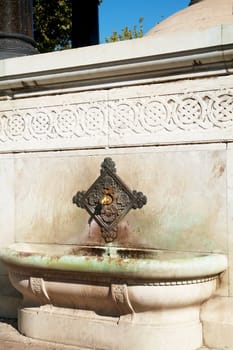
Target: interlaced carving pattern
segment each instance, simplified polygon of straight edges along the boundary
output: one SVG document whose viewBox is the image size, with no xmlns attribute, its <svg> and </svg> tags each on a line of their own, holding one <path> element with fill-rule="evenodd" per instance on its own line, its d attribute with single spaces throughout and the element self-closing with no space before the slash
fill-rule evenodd
<svg viewBox="0 0 233 350">
<path fill-rule="evenodd" d="M 141 97 L 119 100 L 101 101 L 81 103 L 53 106 L 29 108 L 0 112 L 0 142 L 44 140 L 71 139 L 93 136 L 118 135 L 129 135 L 164 134 L 179 131 L 188 131 L 228 129 L 233 127 L 233 90 L 216 91 L 200 92 L 189 94 L 176 94 L 163 96 Z"/>
</svg>

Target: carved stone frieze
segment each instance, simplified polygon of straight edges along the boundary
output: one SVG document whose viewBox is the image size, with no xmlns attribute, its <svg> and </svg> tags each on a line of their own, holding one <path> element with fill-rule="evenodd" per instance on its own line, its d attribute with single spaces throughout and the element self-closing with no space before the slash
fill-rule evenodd
<svg viewBox="0 0 233 350">
<path fill-rule="evenodd" d="M 96 135 L 96 133 L 103 135 L 103 131 L 106 120 L 105 112 L 102 104 L 98 103 L 94 104 L 89 104 L 66 105 L 41 107 L 37 108 L 35 107 L 24 109 L 20 109 L 3 112 L 5 111 L 0 112 L 0 142 L 4 142 L 18 140 L 24 140 L 28 141 L 37 140 L 48 140 L 72 138 L 77 138 L 89 135 L 90 136 Z"/>
<path fill-rule="evenodd" d="M 110 102 L 110 118 L 109 123 L 111 127 L 110 129 L 112 133 L 123 134 L 138 134 L 153 133 L 158 134 L 162 132 L 169 133 L 180 131 L 189 131 L 213 129 L 224 129 L 233 127 L 233 91 L 217 91 L 213 92 L 203 92 L 188 94 L 179 94 L 175 95 L 145 97 L 122 101 L 114 101 Z"/>
<path fill-rule="evenodd" d="M 92 146 L 93 142 L 101 146 L 101 142 L 110 146 L 112 141 L 115 146 L 119 137 L 124 137 L 124 143 L 127 144 L 127 136 L 130 140 L 131 145 L 134 139 L 137 145 L 137 138 L 153 136 L 151 143 L 173 142 L 174 136 L 178 134 L 181 139 L 187 139 L 192 136 L 192 141 L 196 142 L 193 133 L 199 132 L 205 140 L 210 138 L 214 142 L 218 136 L 222 139 L 229 137 L 228 131 L 233 131 L 233 89 L 227 90 L 219 90 L 189 93 L 183 93 L 155 96 L 146 96 L 98 101 L 84 102 L 76 102 L 67 100 L 66 103 L 54 106 L 22 107 L 0 111 L 0 144 L 3 148 L 16 149 L 23 143 L 25 148 L 32 149 L 32 144 L 36 142 L 39 149 L 56 149 L 59 141 L 67 142 L 63 148 L 69 147 L 69 142 L 73 142 L 72 145 L 81 147 Z M 83 143 L 84 139 L 89 141 Z M 209 132 L 215 134 L 211 136 Z"/>
</svg>

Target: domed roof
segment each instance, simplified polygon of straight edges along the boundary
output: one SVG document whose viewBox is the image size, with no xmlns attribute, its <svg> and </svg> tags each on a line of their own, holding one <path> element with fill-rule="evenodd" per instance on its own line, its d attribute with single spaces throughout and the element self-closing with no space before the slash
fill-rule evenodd
<svg viewBox="0 0 233 350">
<path fill-rule="evenodd" d="M 169 17 L 154 27 L 146 33 L 146 36 L 151 36 L 159 34 L 167 34 L 173 32 L 189 31 L 208 28 L 217 25 L 229 23 L 233 23 L 233 0 L 192 0 L 188 7 L 180 11 Z"/>
</svg>

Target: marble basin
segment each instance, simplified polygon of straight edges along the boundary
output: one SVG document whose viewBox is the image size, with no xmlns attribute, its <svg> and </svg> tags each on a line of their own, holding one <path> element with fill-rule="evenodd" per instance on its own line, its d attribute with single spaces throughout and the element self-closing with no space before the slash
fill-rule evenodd
<svg viewBox="0 0 233 350">
<path fill-rule="evenodd" d="M 211 297 L 215 293 L 219 280 L 219 275 L 227 269 L 227 257 L 222 254 L 211 254 L 145 249 L 131 249 L 108 246 L 91 246 L 31 244 L 17 243 L 1 250 L 1 259 L 7 267 L 12 284 L 23 296 L 23 303 L 19 313 L 19 330 L 25 335 L 49 341 L 56 341 L 60 343 L 105 349 L 142 349 L 146 343 L 148 349 L 163 349 L 194 350 L 202 345 L 202 329 L 199 316 L 201 304 Z"/>
<path fill-rule="evenodd" d="M 116 277 L 122 280 L 127 279 L 136 278 L 140 280 L 167 280 L 190 279 L 213 276 L 218 274 L 227 268 L 227 259 L 225 255 L 221 254 L 213 254 L 189 252 L 182 252 L 162 250 L 126 248 L 97 246 L 84 246 L 52 244 L 35 244 L 17 243 L 1 249 L 0 257 L 10 269 L 31 270 L 63 271 L 69 273 L 85 274 L 88 273 L 101 275 L 103 277 Z"/>
</svg>

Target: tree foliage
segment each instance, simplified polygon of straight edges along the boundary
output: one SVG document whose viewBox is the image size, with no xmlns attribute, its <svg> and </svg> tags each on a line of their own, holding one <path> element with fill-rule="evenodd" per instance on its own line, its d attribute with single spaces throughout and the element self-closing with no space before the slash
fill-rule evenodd
<svg viewBox="0 0 233 350">
<path fill-rule="evenodd" d="M 139 21 L 139 27 L 138 25 L 134 25 L 133 29 L 129 29 L 128 25 L 127 27 L 126 25 L 121 31 L 121 33 L 119 33 L 115 31 L 112 32 L 111 36 L 105 38 L 106 43 L 120 41 L 124 40 L 128 40 L 137 38 L 141 38 L 143 35 L 143 22 L 144 18 L 140 16 Z"/>
<path fill-rule="evenodd" d="M 40 53 L 69 48 L 72 47 L 71 37 L 72 31 L 72 0 L 33 0 L 34 29 L 34 38 Z M 127 26 L 122 29 L 121 33 L 113 32 L 111 36 L 105 38 L 106 42 L 112 42 L 131 39 L 135 38 L 139 38 L 143 36 L 143 16 L 139 20 L 139 28 L 137 24 L 131 29 Z M 99 4 L 103 1 L 99 0 Z"/>
<path fill-rule="evenodd" d="M 34 36 L 37 47 L 40 52 L 47 52 L 55 50 L 62 48 L 62 49 L 71 47 L 71 40 L 72 18 L 72 0 L 34 0 L 33 13 L 34 11 Z"/>
</svg>

